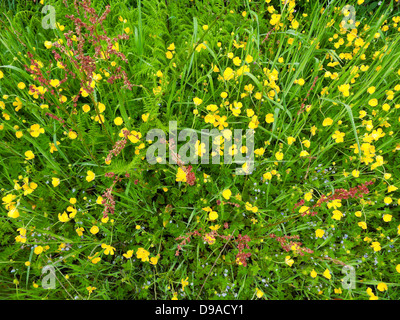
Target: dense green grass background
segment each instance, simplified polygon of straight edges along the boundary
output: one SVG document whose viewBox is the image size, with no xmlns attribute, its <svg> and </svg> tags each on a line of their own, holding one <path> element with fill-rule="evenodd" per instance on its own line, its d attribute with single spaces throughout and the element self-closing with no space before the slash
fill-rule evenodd
<svg viewBox="0 0 400 320">
<path fill-rule="evenodd" d="M 0 298 L 7 299 L 374 299 L 399 299 L 400 261 L 397 246 L 399 235 L 399 135 L 400 117 L 398 92 L 400 88 L 398 3 L 370 1 L 359 4 L 355 1 L 296 1 L 294 13 L 281 1 L 111 1 L 109 15 L 95 31 L 110 38 L 126 33 L 130 38 L 118 40 L 118 51 L 125 55 L 127 62 L 113 54 L 110 59 L 99 58 L 87 38 L 83 46 L 85 55 L 95 58 L 95 73 L 102 76 L 89 97 L 80 97 L 74 107 L 73 97 L 80 92 L 84 79 L 91 79 L 75 56 L 68 56 L 54 45 L 62 38 L 62 47 L 67 44 L 66 31 L 77 33 L 76 26 L 66 15 L 74 14 L 89 24 L 82 11 L 76 12 L 73 1 L 46 1 L 42 3 L 7 0 L 1 3 L 0 30 L 0 108 L 0 183 L 2 203 L 0 218 Z M 178 121 L 178 129 L 191 128 L 197 132 L 215 127 L 205 117 L 226 116 L 227 129 L 247 129 L 255 123 L 255 171 L 248 175 L 234 175 L 235 164 L 192 164 L 197 181 L 194 186 L 177 181 L 178 166 L 171 164 L 150 164 L 145 161 L 146 150 L 151 144 L 146 139 L 146 133 L 155 127 L 168 132 L 168 121 Z M 45 93 L 43 101 L 29 92 L 29 85 L 41 85 L 27 70 L 33 65 L 28 53 L 44 65 L 40 68 L 48 79 L 67 79 L 60 86 L 67 101 L 60 103 L 56 94 Z M 373 181 L 364 197 L 344 199 L 336 206 L 322 201 L 316 215 L 302 216 L 299 210 L 312 207 L 321 199 L 364 184 Z M 341 10 L 348 3 L 356 8 L 357 33 L 340 28 Z M 122 152 L 106 165 L 105 159 L 117 141 L 122 140 L 122 128 L 141 135 L 139 142 L 131 136 Z M 43 4 L 55 6 L 57 22 L 65 28 L 43 29 L 41 24 Z M 42 289 L 42 267 L 54 265 L 57 278 L 55 290 Z M 287 253 L 272 235 L 290 237 L 312 251 L 304 253 L 292 248 Z M 100 197 L 111 187 L 116 211 L 105 221 Z M 347 290 L 342 287 L 343 265 L 355 267 L 355 289 Z M 240 235 L 250 238 L 243 252 L 252 254 L 243 266 L 237 262 Z M 118 73 L 120 66 L 133 86 L 130 91 L 121 78 L 110 84 L 108 78 Z M 248 70 L 231 80 L 224 79 L 224 71 L 230 68 L 236 72 L 246 65 Z M 18 204 L 19 218 L 10 217 L 9 195 L 15 195 L 14 205 Z M 90 5 L 101 16 L 108 2 L 92 0 Z M 64 64 L 76 77 L 57 66 L 54 53 L 59 53 Z M 29 132 L 35 123 L 44 129 L 44 133 L 34 136 Z M 65 120 L 65 126 L 48 116 L 47 111 Z M 272 25 L 274 14 L 281 14 L 279 28 Z M 117 183 L 105 175 L 111 171 L 121 178 Z M 242 103 L 240 116 L 231 111 L 238 102 Z M 73 216 L 65 223 L 58 216 L 64 212 Z M 36 157 L 27 161 L 25 153 L 30 149 Z M 210 219 L 209 208 L 219 214 L 216 220 Z M 337 221 L 333 210 L 338 210 L 344 215 Z M 102 52 L 108 51 L 106 41 L 101 41 Z M 345 134 L 342 142 L 337 140 L 337 132 Z M 90 170 L 95 174 L 94 180 L 86 179 Z M 340 87 L 349 84 L 349 96 Z M 373 250 L 372 243 L 380 243 L 380 250 Z M 355 45 L 360 38 L 368 47 Z M 210 110 L 209 105 L 216 105 L 219 113 Z M 324 236 L 317 237 L 316 230 L 324 230 Z M 332 119 L 332 125 L 323 125 L 327 118 Z M 60 184 L 54 187 L 53 178 L 60 179 Z M 228 189 L 232 192 L 229 199 L 224 198 Z M 53 43 L 49 50 L 45 45 L 46 41 Z M 85 112 L 84 105 L 90 105 L 90 112 Z M 106 107 L 100 113 L 99 102 Z M 73 140 L 68 131 L 77 133 Z M 203 102 L 195 106 L 195 98 Z M 241 59 L 238 66 L 233 57 Z M 373 94 L 366 91 L 375 86 Z M 21 238 L 25 229 L 26 241 Z"/>
</svg>

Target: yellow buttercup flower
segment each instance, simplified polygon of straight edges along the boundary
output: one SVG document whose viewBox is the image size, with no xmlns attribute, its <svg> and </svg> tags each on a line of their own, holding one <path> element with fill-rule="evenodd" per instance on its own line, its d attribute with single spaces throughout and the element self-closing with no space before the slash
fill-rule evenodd
<svg viewBox="0 0 400 320">
<path fill-rule="evenodd" d="M 36 246 L 34 250 L 34 253 L 37 255 L 41 254 L 44 250 L 42 246 Z"/>
<path fill-rule="evenodd" d="M 384 203 L 387 204 L 391 204 L 392 202 L 392 198 L 390 197 L 385 197 L 384 199 Z"/>
<path fill-rule="evenodd" d="M 370 100 L 369 100 L 368 104 L 373 107 L 377 106 L 378 102 L 379 101 L 375 98 Z"/>
<path fill-rule="evenodd" d="M 293 29 L 297 29 L 299 26 L 299 22 L 296 20 L 292 20 L 291 25 Z"/>
<path fill-rule="evenodd" d="M 90 295 L 95 289 L 96 291 L 96 287 L 89 286 L 85 288 L 88 290 L 89 294 Z"/>
<path fill-rule="evenodd" d="M 387 291 L 388 289 L 388 287 L 385 283 L 381 282 L 377 285 L 377 289 L 382 292 Z"/>
<path fill-rule="evenodd" d="M 270 114 L 267 114 L 265 118 L 265 121 L 268 123 L 273 123 L 274 121 L 274 116 L 271 112 Z"/>
<path fill-rule="evenodd" d="M 313 269 L 310 274 L 310 275 L 312 278 L 316 278 L 318 274 L 317 273 L 314 269 Z"/>
<path fill-rule="evenodd" d="M 34 153 L 30 150 L 29 150 L 24 153 L 26 161 L 27 160 L 32 160 L 34 157 L 35 159 L 35 157 Z"/>
<path fill-rule="evenodd" d="M 291 267 L 293 265 L 294 261 L 294 260 L 289 257 L 291 256 L 286 256 L 285 259 L 285 263 Z"/>
<path fill-rule="evenodd" d="M 78 236 L 82 237 L 81 236 L 83 235 L 84 229 L 83 227 L 80 227 L 75 230 L 77 232 Z"/>
<path fill-rule="evenodd" d="M 263 178 L 266 180 L 271 180 L 272 178 L 272 173 L 271 172 L 267 172 L 263 174 Z"/>
<path fill-rule="evenodd" d="M 96 258 L 91 259 L 91 261 L 93 264 L 97 264 L 101 259 L 100 257 L 94 257 Z"/>
<path fill-rule="evenodd" d="M 89 112 L 91 108 L 90 107 L 90 106 L 86 104 L 82 106 L 82 108 L 85 113 Z"/>
<path fill-rule="evenodd" d="M 234 76 L 234 71 L 230 68 L 228 66 L 228 69 L 227 67 L 223 73 L 223 79 L 227 81 L 231 80 Z"/>
<path fill-rule="evenodd" d="M 322 238 L 325 233 L 325 231 L 321 229 L 317 229 L 315 232 L 317 238 Z"/>
<path fill-rule="evenodd" d="M 293 137 L 289 137 L 287 138 L 288 144 L 288 145 L 292 145 L 296 140 L 297 139 Z"/>
<path fill-rule="evenodd" d="M 53 143 L 49 143 L 50 148 L 50 152 L 53 153 L 53 152 L 57 152 L 58 150 L 55 144 Z M 58 141 L 56 141 L 57 146 L 60 145 L 60 142 Z"/>
<path fill-rule="evenodd" d="M 7 214 L 8 217 L 15 219 L 19 217 L 20 216 L 19 212 L 14 205 L 10 205 L 9 210 L 10 210 Z"/>
<path fill-rule="evenodd" d="M 182 290 L 183 292 L 185 288 L 188 284 L 189 286 L 188 278 L 187 276 L 186 279 L 181 279 Z"/>
<path fill-rule="evenodd" d="M 114 255 L 114 252 L 116 249 L 110 245 L 108 245 L 104 243 L 100 246 L 104 249 L 104 254 L 107 255 Z"/>
<path fill-rule="evenodd" d="M 29 131 L 32 137 L 38 137 L 40 134 L 45 132 L 43 128 L 41 128 L 39 124 L 35 124 L 30 127 L 30 131 Z"/>
<path fill-rule="evenodd" d="M 173 58 L 173 54 L 169 51 L 168 51 L 164 54 L 166 54 L 167 59 L 172 59 Z"/>
<path fill-rule="evenodd" d="M 342 212 L 338 210 L 334 210 L 333 213 L 332 219 L 339 220 L 337 221 L 341 220 L 342 216 L 343 218 L 343 214 Z"/>
<path fill-rule="evenodd" d="M 338 143 L 342 142 L 344 141 L 343 137 L 344 139 L 345 133 L 343 132 L 341 132 L 337 130 L 332 136 L 333 139 L 335 139 L 335 142 Z"/>
<path fill-rule="evenodd" d="M 260 289 L 256 288 L 256 294 L 257 298 L 262 298 L 264 294 Z"/>
<path fill-rule="evenodd" d="M 143 248 L 138 248 L 137 253 L 136 251 L 137 258 L 142 260 L 142 262 L 144 262 L 149 261 L 148 255 L 149 257 L 150 253 L 148 251 Z"/>
<path fill-rule="evenodd" d="M 89 182 L 93 181 L 95 178 L 95 173 L 89 170 L 90 171 L 87 171 L 86 181 Z"/>
<path fill-rule="evenodd" d="M 223 191 L 222 196 L 227 200 L 229 200 L 232 194 L 231 190 L 227 189 Z"/>
<path fill-rule="evenodd" d="M 333 122 L 333 120 L 332 119 L 328 117 L 329 118 L 325 118 L 322 125 L 325 126 L 330 126 Z"/>
<path fill-rule="evenodd" d="M 392 215 L 388 214 L 384 214 L 383 216 L 383 220 L 386 222 L 390 222 L 392 219 Z"/>
<path fill-rule="evenodd" d="M 236 58 L 233 58 L 232 62 L 237 66 L 240 66 L 241 62 L 241 59 L 238 57 L 234 57 Z"/>
<path fill-rule="evenodd" d="M 366 230 L 367 228 L 367 224 L 366 223 L 362 221 L 363 222 L 359 222 L 358 225 L 359 226 L 363 229 Z"/>
<path fill-rule="evenodd" d="M 77 138 L 77 134 L 76 132 L 71 130 L 71 131 L 68 132 L 68 137 L 73 140 Z"/>
<path fill-rule="evenodd" d="M 245 59 L 246 63 L 250 64 L 253 60 L 253 57 L 251 55 L 247 55 Z"/>
<path fill-rule="evenodd" d="M 258 212 L 258 207 L 252 205 L 251 203 L 247 202 L 246 201 L 245 206 L 246 210 L 251 211 L 254 213 Z"/>
<path fill-rule="evenodd" d="M 309 154 L 306 150 L 302 150 L 304 151 L 301 151 L 299 156 L 301 157 L 305 157 L 309 155 Z"/>
<path fill-rule="evenodd" d="M 202 50 L 207 48 L 205 44 L 206 43 L 200 43 L 196 48 L 195 50 L 198 52 L 200 52 Z"/>
<path fill-rule="evenodd" d="M 144 114 L 142 114 L 142 117 L 141 115 L 143 121 L 146 122 L 148 121 L 149 117 L 150 114 L 148 113 Z"/>
<path fill-rule="evenodd" d="M 57 87 L 60 85 L 60 81 L 57 79 L 52 79 L 51 81 L 50 79 L 50 84 L 51 86 L 56 88 Z"/>
<path fill-rule="evenodd" d="M 98 233 L 99 232 L 99 228 L 96 226 L 92 226 L 90 230 L 90 233 L 94 234 L 94 235 Z"/>
<path fill-rule="evenodd" d="M 353 177 L 357 177 L 355 178 L 359 177 L 360 172 L 357 170 L 353 170 L 352 173 Z"/>
<path fill-rule="evenodd" d="M 53 187 L 57 187 L 60 183 L 60 179 L 58 178 L 53 177 L 52 179 L 52 183 Z"/>
<path fill-rule="evenodd" d="M 330 273 L 330 271 L 331 270 L 327 269 L 323 272 L 323 276 L 328 279 L 331 279 L 332 277 Z"/>
<path fill-rule="evenodd" d="M 122 125 L 123 123 L 123 119 L 120 117 L 116 117 L 114 120 L 114 124 L 118 126 Z"/>
<path fill-rule="evenodd" d="M 58 217 L 59 221 L 62 222 L 68 222 L 70 219 L 67 213 L 64 211 L 61 215 L 59 212 Z"/>
<path fill-rule="evenodd" d="M 307 206 L 303 206 L 299 209 L 299 213 L 301 214 L 308 211 L 309 209 L 309 207 Z"/>
<path fill-rule="evenodd" d="M 178 167 L 178 170 L 176 176 L 176 181 L 179 182 L 186 182 L 186 174 L 184 170 L 180 167 Z"/>
<path fill-rule="evenodd" d="M 159 259 L 159 255 L 155 256 L 157 257 L 151 257 L 149 263 L 153 265 L 156 265 L 157 264 Z"/>
<path fill-rule="evenodd" d="M 373 242 L 372 241 L 371 246 L 374 250 L 376 252 L 380 251 L 381 249 L 380 243 L 378 242 Z"/>
<path fill-rule="evenodd" d="M 215 211 L 210 211 L 209 214 L 209 219 L 212 221 L 216 220 L 218 217 L 218 213 Z"/>
<path fill-rule="evenodd" d="M 200 105 L 203 101 L 203 100 L 197 97 L 193 98 L 193 101 L 196 106 Z"/>
<path fill-rule="evenodd" d="M 128 250 L 127 253 L 123 253 L 123 256 L 128 259 L 132 257 L 134 251 L 132 250 Z"/>
<path fill-rule="evenodd" d="M 282 160 L 284 156 L 284 154 L 280 151 L 279 151 L 275 153 L 275 156 L 278 161 Z"/>
</svg>

